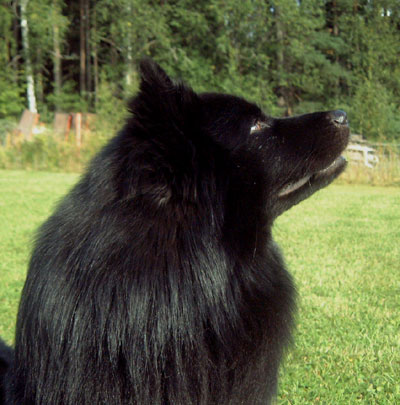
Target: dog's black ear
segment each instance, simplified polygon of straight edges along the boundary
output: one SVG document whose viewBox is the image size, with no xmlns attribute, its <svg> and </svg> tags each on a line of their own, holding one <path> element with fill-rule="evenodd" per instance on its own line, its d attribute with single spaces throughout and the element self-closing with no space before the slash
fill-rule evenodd
<svg viewBox="0 0 400 405">
<path fill-rule="evenodd" d="M 176 140 L 179 137 L 193 137 L 196 117 L 199 113 L 199 98 L 193 90 L 182 82 L 174 82 L 159 65 L 150 59 L 145 59 L 141 61 L 139 68 L 141 79 L 139 91 L 138 95 L 131 101 L 129 107 L 135 118 L 135 122 L 145 131 L 150 133 L 153 138 L 160 138 L 171 137 Z"/>
<path fill-rule="evenodd" d="M 156 89 L 161 90 L 171 88 L 174 86 L 173 82 L 164 70 L 155 62 L 148 58 L 144 58 L 146 59 L 141 60 L 139 67 L 141 82 L 140 87 L 141 91 L 145 91 L 149 89 L 156 90 Z"/>
</svg>

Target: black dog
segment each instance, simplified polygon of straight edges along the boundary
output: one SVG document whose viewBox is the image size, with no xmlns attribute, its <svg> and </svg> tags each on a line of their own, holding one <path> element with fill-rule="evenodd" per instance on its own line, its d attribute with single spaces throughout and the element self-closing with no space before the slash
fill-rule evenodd
<svg viewBox="0 0 400 405">
<path fill-rule="evenodd" d="M 268 404 L 276 391 L 278 366 L 284 349 L 290 339 L 294 306 L 294 289 L 278 249 L 271 237 L 271 226 L 278 215 L 328 184 L 342 172 L 346 162 L 340 156 L 348 141 L 349 133 L 346 116 L 342 111 L 322 112 L 285 119 L 275 119 L 267 116 L 256 106 L 238 97 L 212 93 L 198 94 L 181 83 L 174 83 L 159 66 L 149 60 L 141 63 L 141 84 L 139 93 L 129 106 L 133 114 L 123 129 L 95 158 L 81 180 L 65 198 L 39 231 L 19 309 L 14 362 L 7 374 L 7 404 L 20 405 L 138 404 L 143 405 Z"/>
</svg>

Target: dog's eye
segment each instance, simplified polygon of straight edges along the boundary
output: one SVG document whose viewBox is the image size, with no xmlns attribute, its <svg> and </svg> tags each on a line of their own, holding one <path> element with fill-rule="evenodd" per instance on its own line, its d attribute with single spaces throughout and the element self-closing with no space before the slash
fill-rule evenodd
<svg viewBox="0 0 400 405">
<path fill-rule="evenodd" d="M 260 121 L 256 121 L 254 125 L 251 127 L 250 132 L 251 133 L 258 131 L 268 126 L 265 122 Z"/>
</svg>

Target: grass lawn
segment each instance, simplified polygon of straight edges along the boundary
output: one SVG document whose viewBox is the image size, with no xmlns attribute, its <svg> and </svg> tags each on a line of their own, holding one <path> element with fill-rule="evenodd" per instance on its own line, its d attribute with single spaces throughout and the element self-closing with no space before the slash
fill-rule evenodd
<svg viewBox="0 0 400 405">
<path fill-rule="evenodd" d="M 363 186 L 334 186 L 322 191 L 280 217 L 275 226 L 274 233 L 284 252 L 299 291 L 299 308 L 295 341 L 282 368 L 278 404 L 394 404 L 400 404 L 400 188 L 375 188 Z M 77 179 L 77 175 L 35 172 L 0 171 L 0 336 L 12 343 L 18 301 L 25 275 L 34 230 L 50 213 L 55 203 Z"/>
</svg>

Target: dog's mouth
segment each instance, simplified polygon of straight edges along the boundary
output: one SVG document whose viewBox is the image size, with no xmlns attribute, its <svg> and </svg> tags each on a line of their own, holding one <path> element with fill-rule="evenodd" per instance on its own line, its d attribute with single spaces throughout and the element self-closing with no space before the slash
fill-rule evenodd
<svg viewBox="0 0 400 405">
<path fill-rule="evenodd" d="M 286 182 L 274 186 L 271 211 L 277 216 L 309 197 L 317 191 L 327 186 L 344 171 L 347 164 L 346 159 L 340 155 L 347 145 L 349 138 L 349 127 L 346 113 L 340 110 L 309 114 L 297 117 L 281 119 L 276 120 L 275 125 L 283 140 L 288 139 L 293 143 L 289 151 L 293 152 L 295 145 L 297 157 L 290 161 L 291 155 L 289 154 L 289 160 L 285 166 L 286 173 L 293 172 L 286 176 Z M 313 127 L 318 126 L 317 132 L 308 133 L 305 128 Z M 297 129 L 296 138 L 291 138 L 293 126 Z"/>
<path fill-rule="evenodd" d="M 342 156 L 338 156 L 328 167 L 309 175 L 303 177 L 296 181 L 291 182 L 282 187 L 278 193 L 278 197 L 284 197 L 288 196 L 293 193 L 302 188 L 308 188 L 312 189 L 313 183 L 318 183 L 324 186 L 328 184 L 336 178 L 344 169 L 347 163 L 346 159 Z M 309 191 L 315 191 L 314 189 Z"/>
<path fill-rule="evenodd" d="M 346 158 L 339 156 L 327 167 L 294 181 L 292 181 L 281 187 L 277 194 L 277 199 L 273 207 L 273 211 L 275 218 L 293 206 L 308 198 L 317 191 L 327 186 L 343 172 L 347 164 Z"/>
</svg>

